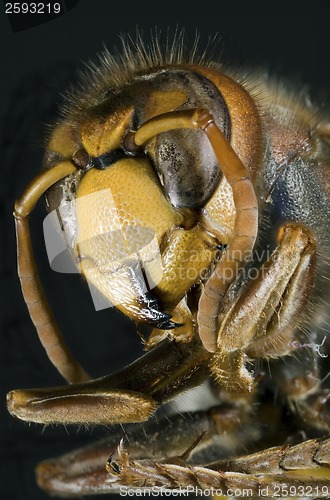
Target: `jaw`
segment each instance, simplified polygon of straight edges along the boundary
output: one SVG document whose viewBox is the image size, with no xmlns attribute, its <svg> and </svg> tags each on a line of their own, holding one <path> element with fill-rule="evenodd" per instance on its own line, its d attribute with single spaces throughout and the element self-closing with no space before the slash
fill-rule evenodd
<svg viewBox="0 0 330 500">
<path fill-rule="evenodd" d="M 171 315 L 161 309 L 158 299 L 149 290 L 149 286 L 146 282 L 146 277 L 145 270 L 136 262 L 130 262 L 123 266 L 115 272 L 106 272 L 95 266 L 90 265 L 88 259 L 82 266 L 83 271 L 86 279 L 94 285 L 104 297 L 109 300 L 112 305 L 136 322 L 144 324 L 156 328 L 166 330 L 175 328 L 179 325 L 171 320 Z"/>
</svg>

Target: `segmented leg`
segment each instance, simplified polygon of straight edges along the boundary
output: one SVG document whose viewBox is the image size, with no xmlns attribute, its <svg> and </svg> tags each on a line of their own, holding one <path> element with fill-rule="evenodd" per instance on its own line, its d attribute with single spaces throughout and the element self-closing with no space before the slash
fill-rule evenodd
<svg viewBox="0 0 330 500">
<path fill-rule="evenodd" d="M 169 417 L 163 417 L 160 421 L 153 419 L 143 426 L 127 425 L 114 430 L 110 436 L 85 448 L 71 452 L 61 457 L 40 463 L 37 468 L 37 478 L 39 486 L 52 495 L 77 496 L 103 492 L 115 493 L 120 483 L 108 481 L 109 477 L 105 467 L 111 455 L 115 455 L 118 443 L 123 436 L 129 447 L 131 459 L 149 459 L 161 461 L 174 453 L 180 456 L 189 456 L 190 462 L 197 463 L 211 458 L 216 459 L 241 453 L 246 446 L 250 446 L 254 439 L 259 439 L 263 429 L 254 419 L 250 419 L 241 409 L 232 405 L 222 405 L 208 411 L 173 415 Z"/>
<path fill-rule="evenodd" d="M 46 351 L 49 358 L 64 378 L 70 383 L 80 382 L 91 378 L 75 360 L 69 350 L 57 325 L 47 302 L 39 277 L 33 254 L 29 228 L 28 217 L 38 201 L 48 188 L 64 177 L 76 172 L 76 167 L 70 162 L 61 162 L 56 166 L 40 174 L 28 187 L 21 198 L 16 202 L 14 214 L 16 226 L 17 240 L 18 274 L 20 279 L 23 295 L 40 340 Z"/>
<path fill-rule="evenodd" d="M 109 482 L 131 485 L 138 487 L 153 487 L 157 486 L 168 489 L 188 488 L 191 493 L 198 491 L 213 489 L 213 494 L 233 496 L 234 491 L 245 491 L 244 496 L 286 497 L 291 496 L 329 498 L 330 490 L 330 439 L 324 440 L 312 440 L 290 447 L 275 447 L 237 459 L 220 461 L 204 467 L 187 464 L 181 457 L 175 457 L 168 461 L 146 460 L 137 461 L 132 459 L 124 448 L 123 442 L 118 446 L 117 456 L 111 457 L 107 465 L 107 469 L 109 473 Z"/>
<path fill-rule="evenodd" d="M 147 421 L 161 403 L 171 400 L 176 395 L 203 382 L 208 375 L 207 362 L 209 355 L 195 339 L 189 344 L 179 344 L 165 340 L 133 363 L 114 374 L 86 382 L 61 387 L 11 391 L 7 397 L 8 410 L 14 415 L 23 420 L 39 423 L 87 424 L 110 424 Z"/>
<path fill-rule="evenodd" d="M 213 118 L 207 110 L 175 111 L 156 116 L 143 124 L 135 134 L 134 139 L 135 143 L 140 146 L 159 133 L 178 128 L 198 128 L 204 131 L 210 141 L 220 167 L 232 189 L 236 212 L 236 216 L 233 237 L 227 247 L 224 255 L 217 264 L 213 273 L 206 283 L 205 288 L 200 299 L 197 318 L 199 327 L 199 334 L 205 348 L 210 352 L 214 352 L 217 346 L 218 316 L 221 301 L 227 290 L 236 277 L 240 268 L 245 265 L 252 251 L 258 231 L 258 204 L 253 185 L 250 179 L 249 172 L 215 123 Z"/>
<path fill-rule="evenodd" d="M 210 366 L 216 381 L 227 391 L 238 392 L 252 391 L 253 385 L 253 378 L 246 368 L 246 363 L 249 359 L 262 358 L 268 359 L 282 356 L 291 352 L 294 348 L 293 337 L 299 323 L 299 317 L 308 297 L 307 292 L 312 283 L 315 263 L 315 242 L 308 230 L 298 225 L 288 224 L 281 229 L 279 245 L 267 262 L 259 270 L 258 278 L 250 282 L 234 304 L 227 304 L 227 308 L 222 312 L 218 337 L 218 351 L 211 357 Z"/>
</svg>

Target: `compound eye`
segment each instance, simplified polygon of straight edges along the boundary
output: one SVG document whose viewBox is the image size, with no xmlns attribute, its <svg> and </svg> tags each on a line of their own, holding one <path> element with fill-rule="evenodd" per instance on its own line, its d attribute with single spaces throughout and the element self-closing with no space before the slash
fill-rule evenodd
<svg viewBox="0 0 330 500">
<path fill-rule="evenodd" d="M 156 145 L 155 164 L 159 175 L 162 180 L 164 191 L 173 206 L 177 208 L 201 209 L 210 198 L 219 184 L 222 174 L 213 150 L 208 139 L 201 130 L 173 130 L 162 134 L 156 138 Z"/>
</svg>

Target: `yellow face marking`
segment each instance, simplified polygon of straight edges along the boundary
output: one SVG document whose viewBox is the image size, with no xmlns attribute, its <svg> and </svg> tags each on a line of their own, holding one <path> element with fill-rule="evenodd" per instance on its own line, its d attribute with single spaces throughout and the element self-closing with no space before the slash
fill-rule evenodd
<svg viewBox="0 0 330 500">
<path fill-rule="evenodd" d="M 174 91 L 156 91 L 152 92 L 146 104 L 144 112 L 144 121 L 145 121 L 158 115 L 178 109 L 181 106 L 188 100 L 187 94 L 179 89 Z"/>
<path fill-rule="evenodd" d="M 162 302 L 171 306 L 175 306 L 187 292 L 207 271 L 211 263 L 215 256 L 215 248 L 218 243 L 215 238 L 210 237 L 201 226 L 197 225 L 190 230 L 186 230 L 179 228 L 172 231 L 168 238 L 166 246 L 162 254 L 163 264 L 163 276 L 162 280 L 155 289 Z"/>
<path fill-rule="evenodd" d="M 88 119 L 84 122 L 81 128 L 81 140 L 83 146 L 89 155 L 95 157 L 117 148 L 121 145 L 122 140 L 125 133 L 129 128 L 131 117 L 133 112 L 133 108 L 127 108 L 112 113 L 105 119 L 99 116 L 95 116 Z"/>
<path fill-rule="evenodd" d="M 144 159 L 127 158 L 121 160 L 104 170 L 91 169 L 85 175 L 78 188 L 76 210 L 78 231 L 76 243 L 78 244 L 82 271 L 101 293 L 126 314 L 137 319 L 139 315 L 138 298 L 132 275 L 140 260 L 145 261 L 149 272 L 157 279 L 157 273 L 162 272 L 161 263 L 157 258 L 160 254 L 159 247 L 165 235 L 175 227 L 183 223 L 183 215 L 174 209 L 164 196 L 158 179 L 149 161 Z M 134 229 L 132 244 L 132 229 Z"/>
<path fill-rule="evenodd" d="M 68 123 L 64 122 L 55 128 L 47 146 L 48 150 L 59 154 L 66 158 L 72 157 L 72 156 L 78 147 L 77 141 L 74 134 L 75 130 L 73 126 Z"/>
<path fill-rule="evenodd" d="M 79 237 L 79 241 L 84 241 L 106 232 L 121 230 L 125 227 L 141 226 L 153 229 L 159 242 L 167 231 L 176 225 L 180 225 L 183 221 L 183 217 L 179 211 L 175 210 L 165 197 L 158 179 L 149 161 L 144 159 L 126 158 L 118 161 L 107 169 L 103 170 L 92 169 L 88 171 L 81 181 L 77 193 L 77 200 L 93 193 L 99 193 L 99 196 L 95 197 L 92 202 L 81 206 L 77 211 Z M 109 190 L 107 194 L 101 192 Z"/>
</svg>

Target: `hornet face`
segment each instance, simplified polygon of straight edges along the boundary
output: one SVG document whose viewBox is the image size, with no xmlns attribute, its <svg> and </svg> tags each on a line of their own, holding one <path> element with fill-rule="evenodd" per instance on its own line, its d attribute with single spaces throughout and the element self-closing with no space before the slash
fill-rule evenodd
<svg viewBox="0 0 330 500">
<path fill-rule="evenodd" d="M 219 91 L 211 81 L 191 69 L 173 69 L 169 72 L 155 70 L 146 75 L 136 75 L 136 81 L 120 89 L 108 89 L 99 102 L 80 113 L 74 112 L 55 128 L 48 144 L 45 167 L 50 168 L 60 161 L 67 161 L 78 167 L 78 172 L 48 191 L 49 210 L 56 209 L 70 199 L 70 224 L 62 223 L 77 265 L 80 271 L 110 303 L 134 320 L 165 331 L 181 325 L 172 319 L 174 309 L 192 286 L 198 282 L 209 268 L 216 255 L 218 246 L 224 243 L 216 232 L 210 230 L 201 220 L 202 210 L 217 188 L 222 176 L 214 151 L 202 130 L 177 129 L 160 132 L 154 127 L 153 136 L 141 145 L 134 143 L 134 134 L 142 125 L 155 117 L 171 112 L 212 105 L 216 113 L 216 121 L 228 136 L 229 132 L 228 111 Z M 206 90 L 200 94 L 201 81 Z M 215 93 L 219 99 L 214 103 Z"/>
</svg>

